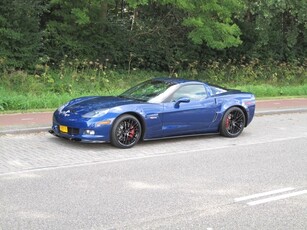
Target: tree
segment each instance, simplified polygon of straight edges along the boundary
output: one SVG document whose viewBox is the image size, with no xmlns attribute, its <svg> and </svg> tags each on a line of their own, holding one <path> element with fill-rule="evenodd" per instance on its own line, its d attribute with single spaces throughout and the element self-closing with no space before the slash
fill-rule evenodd
<svg viewBox="0 0 307 230">
<path fill-rule="evenodd" d="M 233 22 L 233 14 L 244 8 L 241 0 L 219 0 L 221 1 L 213 0 L 158 0 L 153 2 L 165 5 L 168 4 L 183 11 L 185 16 L 183 20 L 183 25 L 191 28 L 188 37 L 196 44 L 206 43 L 210 47 L 216 49 L 223 49 L 234 46 L 237 46 L 241 44 L 240 36 L 241 34 L 239 27 Z M 136 7 L 139 5 L 146 5 L 152 1 L 144 0 L 127 0 L 132 7 Z"/>
<path fill-rule="evenodd" d="M 31 0 L 27 1 L 21 0 L 2 0 L 0 4 L 0 39 L 1 43 L 0 58 L 1 69 L 22 68 L 31 68 L 37 61 L 41 54 L 40 52 L 42 47 L 42 34 L 40 30 L 40 17 L 45 9 L 43 0 Z"/>
<path fill-rule="evenodd" d="M 88 1 L 80 0 L 71 1 L 67 0 L 51 0 L 50 11 L 47 16 L 48 20 L 46 24 L 45 35 L 45 53 L 50 57 L 53 62 L 57 63 L 65 57 L 93 60 L 99 59 L 103 61 L 107 59 L 115 63 L 124 57 L 124 47 L 127 42 L 127 27 L 125 27 L 125 21 L 118 18 L 118 1 L 108 0 L 103 1 L 99 0 Z"/>
<path fill-rule="evenodd" d="M 243 40 L 250 49 L 249 53 L 253 56 L 265 58 L 271 58 L 284 61 L 290 60 L 299 57 L 303 58 L 306 57 L 307 37 L 307 2 L 303 0 L 281 0 L 277 1 L 273 0 L 259 0 L 249 1 L 245 0 L 247 5 L 246 12 L 240 23 L 244 35 Z"/>
</svg>

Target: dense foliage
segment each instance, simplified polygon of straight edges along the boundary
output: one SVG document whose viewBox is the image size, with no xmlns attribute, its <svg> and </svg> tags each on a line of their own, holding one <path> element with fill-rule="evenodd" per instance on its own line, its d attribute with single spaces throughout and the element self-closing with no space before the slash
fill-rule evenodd
<svg viewBox="0 0 307 230">
<path fill-rule="evenodd" d="M 63 60 L 73 62 L 81 71 L 85 64 L 90 61 L 101 69 L 119 69 L 131 71 L 136 68 L 141 69 L 164 71 L 174 74 L 181 70 L 203 70 L 209 64 L 216 60 L 226 63 L 230 60 L 239 64 L 244 60 L 248 63 L 257 60 L 274 60 L 280 63 L 289 62 L 304 63 L 306 58 L 307 36 L 307 2 L 302 0 L 190 0 L 58 0 L 1 0 L 0 5 L 0 71 L 9 73 L 14 70 L 22 70 L 29 71 L 35 74 L 42 74 L 46 66 L 60 68 Z"/>
<path fill-rule="evenodd" d="M 46 67 L 42 71 L 40 75 L 36 74 L 30 74 L 23 71 L 16 71 L 1 76 L 1 83 L 6 87 L 0 87 L 0 112 L 14 110 L 24 110 L 48 108 L 55 108 L 65 103 L 73 98 L 89 95 L 118 95 L 137 83 L 144 81 L 153 77 L 161 77 L 161 72 L 135 70 L 128 77 L 126 72 L 114 71 L 101 68 L 99 63 L 84 62 L 81 70 L 78 61 L 69 62 L 64 60 L 60 63 L 63 68 L 56 70 Z M 306 69 L 302 66 L 298 66 L 282 63 L 267 64 L 267 65 L 254 62 L 239 65 L 231 63 L 223 63 L 215 61 L 206 66 L 206 69 L 200 72 L 195 70 L 180 72 L 177 74 L 181 77 L 206 81 L 220 85 L 229 88 L 237 88 L 244 91 L 253 92 L 257 98 L 262 97 L 291 96 L 307 96 L 307 86 Z"/>
</svg>

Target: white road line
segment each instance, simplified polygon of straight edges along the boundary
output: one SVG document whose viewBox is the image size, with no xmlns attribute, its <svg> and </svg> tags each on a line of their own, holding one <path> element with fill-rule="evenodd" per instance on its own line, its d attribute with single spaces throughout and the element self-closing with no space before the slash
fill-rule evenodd
<svg viewBox="0 0 307 230">
<path fill-rule="evenodd" d="M 238 202 L 247 200 L 256 198 L 260 197 L 267 196 L 275 194 L 284 192 L 293 190 L 296 188 L 294 188 L 288 187 L 290 188 L 285 188 L 277 190 L 275 190 L 267 192 L 259 193 L 251 195 L 238 198 L 234 198 L 235 202 Z"/>
<path fill-rule="evenodd" d="M 273 197 L 268 198 L 255 201 L 246 203 L 250 206 L 257 205 L 270 202 L 278 200 L 285 199 L 291 197 L 297 196 L 305 194 L 307 194 L 307 190 L 304 190 L 296 192 L 286 194 Z"/>
</svg>

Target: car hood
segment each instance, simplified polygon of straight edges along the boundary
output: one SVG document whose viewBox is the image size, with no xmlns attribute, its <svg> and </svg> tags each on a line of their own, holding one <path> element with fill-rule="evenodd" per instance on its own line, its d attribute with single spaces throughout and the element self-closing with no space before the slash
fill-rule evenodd
<svg viewBox="0 0 307 230">
<path fill-rule="evenodd" d="M 75 99 L 69 102 L 69 104 L 61 111 L 65 112 L 68 111 L 71 113 L 81 115 L 94 111 L 104 109 L 108 109 L 110 108 L 128 104 L 132 104 L 141 103 L 138 101 L 119 97 L 109 96 L 94 96 L 90 97 L 86 97 Z"/>
</svg>

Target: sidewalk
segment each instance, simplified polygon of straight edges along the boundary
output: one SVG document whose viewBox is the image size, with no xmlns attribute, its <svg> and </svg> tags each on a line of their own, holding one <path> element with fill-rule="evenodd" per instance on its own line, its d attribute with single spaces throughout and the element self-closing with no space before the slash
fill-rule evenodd
<svg viewBox="0 0 307 230">
<path fill-rule="evenodd" d="M 256 115 L 262 115 L 277 114 L 286 113 L 303 112 L 307 112 L 307 98 L 297 98 L 293 99 L 282 99 L 266 100 L 262 100 L 256 101 Z"/>
<path fill-rule="evenodd" d="M 46 131 L 51 128 L 52 120 L 52 116 L 53 112 L 38 112 L 36 113 L 30 113 L 8 114 L 0 114 L 0 135 L 6 134 L 23 133 L 32 133 Z M 287 113 L 302 112 L 307 112 L 307 98 L 300 98 L 298 99 L 291 99 L 269 100 L 262 100 L 256 101 L 256 116 L 275 114 Z"/>
</svg>

